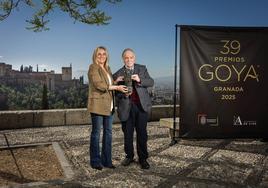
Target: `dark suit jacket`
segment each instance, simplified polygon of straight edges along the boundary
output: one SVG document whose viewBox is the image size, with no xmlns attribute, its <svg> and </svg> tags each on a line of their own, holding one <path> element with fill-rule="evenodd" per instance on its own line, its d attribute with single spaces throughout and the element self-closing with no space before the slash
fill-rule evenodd
<svg viewBox="0 0 268 188">
<path fill-rule="evenodd" d="M 150 96 L 149 95 L 147 88 L 152 86 L 154 85 L 154 81 L 150 76 L 145 65 L 134 64 L 134 73 L 132 74 L 138 74 L 140 78 L 141 82 L 140 83 L 134 82 L 134 87 L 135 87 L 140 100 L 141 105 L 144 111 L 148 113 L 149 114 L 151 110 L 152 105 Z M 131 99 L 124 94 L 117 91 L 116 96 L 116 100 L 118 116 L 120 120 L 121 121 L 125 121 L 128 119 L 131 106 L 130 100 Z M 122 76 L 124 75 L 124 71 L 125 67 L 120 68 L 116 73 L 112 74 L 115 81 L 117 77 Z M 124 82 L 120 83 L 119 81 L 118 85 L 124 85 Z"/>
</svg>

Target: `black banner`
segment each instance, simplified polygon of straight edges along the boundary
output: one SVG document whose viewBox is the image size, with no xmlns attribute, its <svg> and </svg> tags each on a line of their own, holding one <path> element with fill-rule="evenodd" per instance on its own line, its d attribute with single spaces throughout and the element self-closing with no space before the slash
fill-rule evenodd
<svg viewBox="0 0 268 188">
<path fill-rule="evenodd" d="M 215 27 L 189 26 L 180 26 L 180 132 L 180 137 L 193 138 L 259 138 L 268 137 L 268 34 L 268 28 Z"/>
</svg>

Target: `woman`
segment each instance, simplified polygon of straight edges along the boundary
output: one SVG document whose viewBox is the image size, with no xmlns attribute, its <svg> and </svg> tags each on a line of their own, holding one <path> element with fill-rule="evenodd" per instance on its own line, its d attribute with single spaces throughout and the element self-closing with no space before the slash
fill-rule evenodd
<svg viewBox="0 0 268 188">
<path fill-rule="evenodd" d="M 100 46 L 95 49 L 93 55 L 93 63 L 89 67 L 88 73 L 89 83 L 88 108 L 88 110 L 91 114 L 92 126 L 92 130 L 90 140 L 90 163 L 91 167 L 98 170 L 102 170 L 103 167 L 112 168 L 116 168 L 112 163 L 111 155 L 112 147 L 112 127 L 114 107 L 113 89 L 124 93 L 128 91 L 125 85 L 113 85 L 113 81 L 111 71 L 108 64 L 108 50 L 104 47 Z M 103 126 L 102 152 L 100 152 L 99 142 L 101 126 Z"/>
</svg>

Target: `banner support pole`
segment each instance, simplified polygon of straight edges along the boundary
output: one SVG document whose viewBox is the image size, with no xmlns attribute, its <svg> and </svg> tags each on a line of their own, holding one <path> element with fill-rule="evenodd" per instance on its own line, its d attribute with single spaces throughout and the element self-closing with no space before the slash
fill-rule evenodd
<svg viewBox="0 0 268 188">
<path fill-rule="evenodd" d="M 176 98 L 177 81 L 177 40 L 178 26 L 176 23 L 175 28 L 175 61 L 174 78 L 174 88 L 173 99 L 174 103 L 173 112 L 173 131 L 171 143 L 168 145 L 172 146 L 175 145 L 178 141 L 174 138 L 176 138 L 175 134 L 176 128 L 176 107 L 177 99 L 176 101 L 177 96 Z"/>
</svg>

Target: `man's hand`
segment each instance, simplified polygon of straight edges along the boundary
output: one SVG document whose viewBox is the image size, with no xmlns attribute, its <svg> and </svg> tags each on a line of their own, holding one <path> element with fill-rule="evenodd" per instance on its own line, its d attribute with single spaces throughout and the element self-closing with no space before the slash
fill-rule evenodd
<svg viewBox="0 0 268 188">
<path fill-rule="evenodd" d="M 121 81 L 124 81 L 124 76 L 121 76 L 117 77 L 117 79 L 115 81 L 116 84 Z"/>
<path fill-rule="evenodd" d="M 139 83 L 140 83 L 141 80 L 140 79 L 138 74 L 133 74 L 131 77 L 131 79 Z"/>
</svg>

